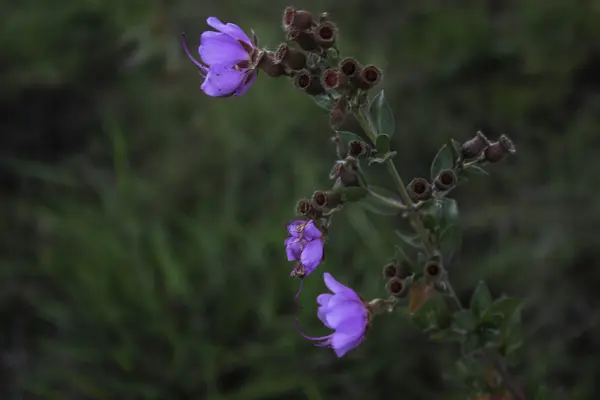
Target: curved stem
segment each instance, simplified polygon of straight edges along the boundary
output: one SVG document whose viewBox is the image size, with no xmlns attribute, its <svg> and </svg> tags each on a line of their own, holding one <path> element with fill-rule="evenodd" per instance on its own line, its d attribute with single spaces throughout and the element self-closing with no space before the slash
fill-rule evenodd
<svg viewBox="0 0 600 400">
<path fill-rule="evenodd" d="M 496 352 L 486 350 L 484 354 L 487 360 L 499 374 L 505 387 L 515 400 L 527 400 L 510 374 L 503 358 Z M 425 252 L 427 256 L 431 257 L 437 254 L 438 252 L 435 246 L 430 240 L 430 236 L 428 231 L 425 227 L 418 213 L 412 211 L 408 216 L 410 222 L 413 228 L 420 238 Z M 385 163 L 386 167 L 394 182 L 399 194 L 407 209 L 414 210 L 414 204 L 399 173 L 391 159 L 388 159 Z M 361 108 L 356 108 L 352 110 L 355 117 L 372 143 L 376 143 L 377 133 L 368 114 Z M 444 279 L 449 296 L 454 302 L 457 310 L 462 310 L 464 309 L 453 287 L 449 281 L 447 274 L 445 274 Z"/>
</svg>

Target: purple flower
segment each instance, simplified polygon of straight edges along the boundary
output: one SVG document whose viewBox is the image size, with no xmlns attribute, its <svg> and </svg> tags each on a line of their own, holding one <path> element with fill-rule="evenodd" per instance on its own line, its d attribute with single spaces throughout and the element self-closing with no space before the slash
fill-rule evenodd
<svg viewBox="0 0 600 400">
<path fill-rule="evenodd" d="M 288 261 L 296 261 L 296 264 L 291 274 L 293 276 L 305 277 L 314 271 L 323 259 L 324 249 L 323 234 L 316 226 L 314 221 L 296 220 L 287 224 L 287 228 L 289 236 L 284 243 Z"/>
<path fill-rule="evenodd" d="M 242 96 L 253 83 L 257 76 L 256 68 L 264 52 L 256 47 L 256 41 L 251 40 L 237 25 L 230 23 L 224 24 L 214 16 L 207 19 L 207 24 L 218 31 L 206 31 L 202 33 L 198 50 L 202 61 L 200 62 L 193 58 L 182 36 L 184 49 L 189 58 L 200 68 L 201 76 L 205 79 L 200 88 L 208 95 L 214 97 Z"/>
<path fill-rule="evenodd" d="M 328 273 L 324 273 L 324 280 L 326 285 L 334 294 L 321 294 L 317 297 L 318 309 L 318 316 L 327 328 L 334 330 L 334 332 L 326 336 L 318 337 L 311 337 L 306 335 L 298 329 L 301 335 L 307 339 L 314 341 L 321 341 L 318 346 L 332 348 L 338 357 L 342 357 L 349 351 L 356 348 L 364 341 L 370 319 L 370 314 L 364 301 L 351 289 L 341 284 L 337 281 Z"/>
</svg>

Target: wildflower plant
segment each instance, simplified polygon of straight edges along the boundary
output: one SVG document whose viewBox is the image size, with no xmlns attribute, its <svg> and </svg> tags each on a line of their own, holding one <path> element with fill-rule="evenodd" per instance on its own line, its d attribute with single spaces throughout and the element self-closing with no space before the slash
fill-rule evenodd
<svg viewBox="0 0 600 400">
<path fill-rule="evenodd" d="M 505 134 L 491 141 L 481 131 L 462 143 L 451 138 L 441 147 L 430 164 L 430 176 L 412 178 L 407 185 L 394 164 L 396 153 L 389 144 L 395 130 L 393 112 L 382 90 L 374 94 L 374 90 L 384 76 L 379 68 L 344 55 L 337 46 L 338 28 L 327 12 L 316 17 L 308 11 L 287 7 L 281 19 L 286 40 L 273 51 L 259 47 L 256 34 L 247 35 L 236 25 L 210 17 L 206 22 L 219 32 L 209 31 L 202 33 L 198 50 L 201 61 L 195 59 L 184 44 L 185 51 L 198 67 L 204 80 L 200 88 L 208 95 L 216 97 L 238 96 L 245 93 L 261 71 L 265 76 L 286 78 L 299 90 L 328 112 L 337 159 L 331 171 L 332 188 L 318 190 L 296 203 L 297 218 L 287 223 L 287 238 L 283 240 L 286 257 L 292 264 L 290 275 L 295 278 L 317 280 L 314 273 L 324 261 L 327 237 L 331 232 L 333 215 L 344 212 L 348 204 L 358 204 L 374 214 L 406 220 L 410 231 L 397 231 L 399 244 L 390 251 L 390 262 L 383 266 L 383 297 L 366 301 L 354 290 L 337 281 L 328 271 L 323 273 L 324 282 L 330 292 L 317 296 L 317 316 L 332 333 L 321 337 L 310 337 L 298 329 L 302 336 L 322 347 L 330 347 L 339 358 L 355 349 L 364 341 L 376 315 L 395 313 L 406 316 L 432 340 L 461 345 L 461 356 L 452 375 L 477 399 L 526 399 L 525 395 L 507 369 L 521 343 L 519 331 L 521 299 L 507 297 L 493 298 L 485 283 L 479 282 L 468 305 L 462 304 L 452 286 L 448 272 L 461 245 L 458 204 L 451 196 L 452 192 L 473 177 L 488 175 L 486 168 L 515 153 L 515 146 Z M 384 164 L 396 189 L 396 193 L 371 185 L 363 171 L 373 164 Z M 354 117 L 362 129 L 358 134 L 340 129 L 349 116 Z"/>
</svg>

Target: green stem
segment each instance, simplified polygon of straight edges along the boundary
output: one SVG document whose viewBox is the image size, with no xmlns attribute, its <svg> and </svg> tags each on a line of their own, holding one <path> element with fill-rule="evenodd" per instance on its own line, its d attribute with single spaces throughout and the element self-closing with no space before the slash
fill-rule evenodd
<svg viewBox="0 0 600 400">
<path fill-rule="evenodd" d="M 504 385 L 514 398 L 514 400 L 527 400 L 508 371 L 506 364 L 501 356 L 495 352 L 485 351 L 484 354 L 488 362 L 491 364 L 501 377 Z M 430 240 L 429 234 L 417 212 L 410 212 L 408 216 L 409 220 L 415 231 L 419 236 L 423 245 L 426 255 L 430 257 L 438 254 L 436 247 Z M 415 206 L 399 173 L 391 159 L 388 159 L 385 163 L 386 167 L 394 182 L 399 194 L 407 209 L 411 210 L 415 210 Z M 374 144 L 376 143 L 377 133 L 368 114 L 361 108 L 356 108 L 352 110 L 354 115 L 369 139 Z M 457 310 L 462 310 L 464 309 L 455 291 L 448 278 L 447 273 L 445 273 L 444 278 L 449 297 L 454 301 Z"/>
</svg>

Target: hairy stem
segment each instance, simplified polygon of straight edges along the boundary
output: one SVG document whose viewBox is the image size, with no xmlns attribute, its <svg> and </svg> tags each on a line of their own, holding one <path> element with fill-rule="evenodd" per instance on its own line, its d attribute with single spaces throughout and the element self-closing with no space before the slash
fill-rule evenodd
<svg viewBox="0 0 600 400">
<path fill-rule="evenodd" d="M 486 359 L 501 376 L 503 384 L 515 400 L 527 400 L 510 374 L 503 358 L 496 352 L 486 350 L 484 353 Z M 430 240 L 430 236 L 421 219 L 418 212 L 410 212 L 408 216 L 410 222 L 413 228 L 420 238 L 427 256 L 431 257 L 438 254 L 436 247 Z M 406 208 L 410 210 L 415 210 L 414 204 L 400 175 L 395 165 L 390 158 L 385 163 L 386 167 L 394 182 L 400 196 Z M 372 123 L 370 117 L 363 108 L 357 108 L 352 110 L 354 115 L 372 144 L 376 142 L 377 134 L 376 130 Z M 455 291 L 448 278 L 445 273 L 444 280 L 449 295 L 454 302 L 457 310 L 462 310 L 464 309 Z"/>
</svg>

